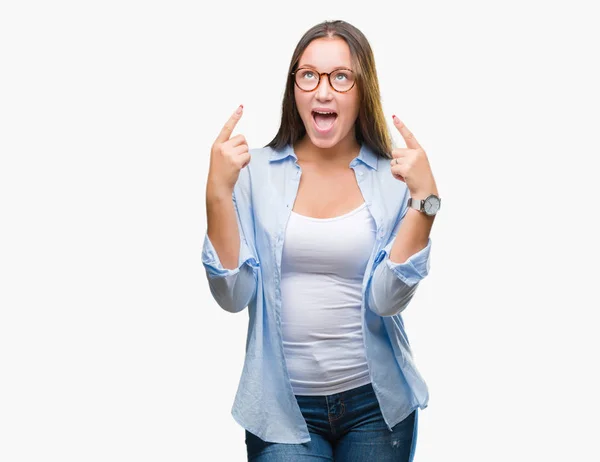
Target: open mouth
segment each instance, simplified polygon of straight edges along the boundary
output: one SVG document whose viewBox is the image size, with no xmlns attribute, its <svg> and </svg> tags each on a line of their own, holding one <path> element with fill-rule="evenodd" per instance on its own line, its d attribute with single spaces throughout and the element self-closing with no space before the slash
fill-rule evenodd
<svg viewBox="0 0 600 462">
<path fill-rule="evenodd" d="M 323 132 L 327 132 L 332 128 L 334 123 L 338 116 L 335 111 L 318 111 L 312 110 L 312 116 L 316 127 L 319 131 Z"/>
</svg>

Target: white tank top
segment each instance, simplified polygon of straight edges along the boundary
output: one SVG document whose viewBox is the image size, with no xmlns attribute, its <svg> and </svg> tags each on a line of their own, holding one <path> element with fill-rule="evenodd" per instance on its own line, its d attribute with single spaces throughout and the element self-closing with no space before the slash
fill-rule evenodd
<svg viewBox="0 0 600 462">
<path fill-rule="evenodd" d="M 281 278 L 282 306 L 281 316 L 284 352 L 293 391 L 297 395 L 327 395 L 344 391 L 367 384 L 370 380 L 362 336 L 361 317 L 362 283 L 364 274 L 376 237 L 376 226 L 364 202 L 359 208 L 341 216 L 322 219 L 303 216 L 292 211 L 286 230 L 282 259 L 282 274 Z"/>
</svg>

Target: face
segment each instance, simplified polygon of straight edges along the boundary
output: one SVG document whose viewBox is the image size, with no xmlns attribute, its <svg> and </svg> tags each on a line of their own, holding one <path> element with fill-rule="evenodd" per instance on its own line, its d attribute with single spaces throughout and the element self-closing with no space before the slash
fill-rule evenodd
<svg viewBox="0 0 600 462">
<path fill-rule="evenodd" d="M 359 110 L 359 91 L 356 84 L 348 91 L 344 93 L 339 93 L 332 88 L 327 77 L 323 74 L 318 86 L 314 91 L 306 92 L 294 85 L 296 104 L 308 136 L 314 146 L 324 149 L 330 148 L 341 142 L 350 144 L 355 142 L 354 135 L 354 126 Z M 336 38 L 321 38 L 313 40 L 304 51 L 300 58 L 297 68 L 309 67 L 315 70 L 314 74 L 307 74 L 308 78 L 318 78 L 317 73 L 330 72 L 341 67 L 353 70 L 350 49 L 344 39 Z M 316 115 L 315 110 L 322 112 L 335 112 L 335 116 Z M 337 78 L 341 82 L 347 77 L 343 74 L 337 75 L 333 74 L 332 81 Z"/>
</svg>

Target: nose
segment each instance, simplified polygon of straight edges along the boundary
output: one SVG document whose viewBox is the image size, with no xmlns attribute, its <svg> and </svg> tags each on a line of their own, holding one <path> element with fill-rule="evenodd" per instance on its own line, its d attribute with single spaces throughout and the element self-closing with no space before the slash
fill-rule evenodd
<svg viewBox="0 0 600 462">
<path fill-rule="evenodd" d="M 331 86 L 328 78 L 326 75 L 322 75 L 318 86 L 315 91 L 317 99 L 321 101 L 326 101 L 331 100 L 334 91 Z"/>
</svg>

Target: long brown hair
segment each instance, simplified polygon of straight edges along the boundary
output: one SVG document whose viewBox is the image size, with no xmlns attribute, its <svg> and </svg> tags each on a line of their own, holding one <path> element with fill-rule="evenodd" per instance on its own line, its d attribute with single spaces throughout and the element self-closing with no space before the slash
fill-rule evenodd
<svg viewBox="0 0 600 462">
<path fill-rule="evenodd" d="M 292 145 L 299 140 L 306 134 L 306 130 L 298 112 L 294 95 L 294 80 L 291 74 L 296 70 L 302 53 L 314 39 L 339 37 L 345 40 L 349 47 L 353 66 L 356 76 L 356 85 L 359 92 L 359 111 L 355 126 L 355 136 L 358 143 L 367 145 L 376 154 L 385 158 L 391 158 L 392 141 L 385 120 L 381 103 L 380 91 L 373 52 L 367 39 L 361 31 L 347 22 L 340 20 L 322 22 L 314 26 L 305 33 L 298 43 L 291 59 L 282 106 L 281 123 L 277 134 L 273 140 L 265 146 L 279 150 L 288 144 Z"/>
</svg>

